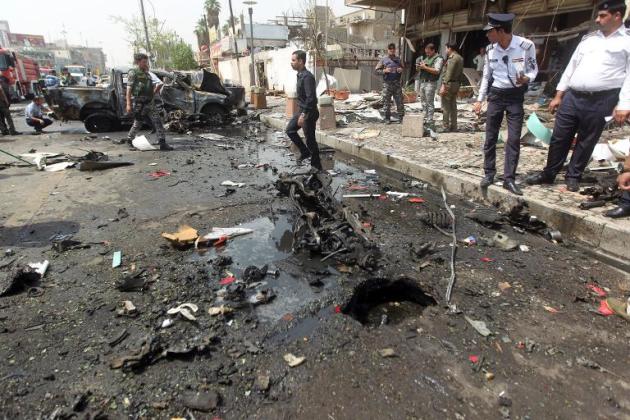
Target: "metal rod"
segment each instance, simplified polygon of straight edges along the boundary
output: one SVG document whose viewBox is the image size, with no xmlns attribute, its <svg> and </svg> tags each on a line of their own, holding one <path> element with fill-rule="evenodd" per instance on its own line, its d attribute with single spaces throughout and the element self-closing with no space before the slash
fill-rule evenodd
<svg viewBox="0 0 630 420">
<path fill-rule="evenodd" d="M 25 163 L 26 163 L 31 166 L 35 166 L 34 163 L 29 162 L 19 157 L 12 154 L 1 149 L 0 148 L 0 152 L 1 152 L 16 159 Z"/>
<path fill-rule="evenodd" d="M 447 202 L 446 194 L 443 187 L 441 187 L 441 191 L 445 207 L 450 216 L 452 220 L 452 237 L 453 239 L 450 266 L 451 270 L 451 274 L 448 285 L 445 298 L 446 298 L 446 304 L 450 303 L 451 296 L 453 287 L 456 279 L 455 268 L 455 257 L 457 248 L 456 227 L 456 221 L 455 216 L 449 206 Z"/>
</svg>

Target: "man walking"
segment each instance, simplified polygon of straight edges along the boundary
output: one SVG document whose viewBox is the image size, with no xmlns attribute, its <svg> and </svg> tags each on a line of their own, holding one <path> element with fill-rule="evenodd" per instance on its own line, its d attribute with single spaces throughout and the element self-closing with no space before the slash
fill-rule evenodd
<svg viewBox="0 0 630 420">
<path fill-rule="evenodd" d="M 134 62 L 136 66 L 128 72 L 127 77 L 126 106 L 126 111 L 129 115 L 133 110 L 134 122 L 127 136 L 127 141 L 131 146 L 133 140 L 143 124 L 146 117 L 150 119 L 156 132 L 158 137 L 160 150 L 165 151 L 173 150 L 173 148 L 166 143 L 165 136 L 165 131 L 159 114 L 155 104 L 154 97 L 155 93 L 160 91 L 161 85 L 154 86 L 149 70 L 148 56 L 143 53 L 138 53 L 134 55 Z"/>
<path fill-rule="evenodd" d="M 287 135 L 300 151 L 299 164 L 304 160 L 310 158 L 312 167 L 320 171 L 322 170 L 318 146 L 315 133 L 316 129 L 316 123 L 319 117 L 319 112 L 317 106 L 316 88 L 315 79 L 312 73 L 307 70 L 305 66 L 306 60 L 306 51 L 299 50 L 292 53 L 291 63 L 291 67 L 297 71 L 297 83 L 296 90 L 299 108 L 297 112 L 292 118 L 287 125 L 286 130 Z M 307 142 L 305 145 L 298 132 L 301 127 Z"/>
<path fill-rule="evenodd" d="M 419 57 L 416 61 L 416 69 L 418 70 L 417 83 L 418 85 L 416 89 L 420 97 L 424 114 L 424 125 L 433 128 L 434 106 L 435 95 L 437 90 L 437 84 L 444 62 L 443 58 L 437 53 L 434 43 L 428 43 L 425 48 L 425 56 Z"/>
<path fill-rule="evenodd" d="M 512 23 L 515 14 L 500 14 L 488 13 L 489 23 L 484 29 L 491 44 L 487 49 L 487 53 L 478 100 L 474 106 L 474 111 L 480 115 L 482 103 L 487 97 L 488 103 L 486 126 L 486 137 L 484 147 L 484 167 L 485 175 L 481 182 L 481 188 L 486 188 L 493 183 L 496 172 L 496 146 L 504 114 L 507 118 L 508 136 L 505 148 L 504 175 L 503 188 L 517 195 L 523 195 L 515 180 L 520 152 L 520 141 L 524 115 L 523 105 L 524 95 L 528 88 L 528 83 L 536 78 L 538 71 L 535 48 L 532 41 L 512 34 Z"/>
<path fill-rule="evenodd" d="M 404 106 L 402 96 L 401 78 L 404 67 L 399 57 L 396 56 L 396 47 L 394 43 L 388 44 L 388 55 L 380 60 L 375 69 L 376 73 L 383 76 L 383 85 L 382 98 L 385 114 L 385 119 L 387 124 L 391 124 L 391 101 L 393 96 L 395 102 L 400 123 L 402 122 L 404 115 Z"/>
<path fill-rule="evenodd" d="M 484 64 L 485 66 L 486 54 L 486 49 L 485 47 L 481 47 L 478 55 L 474 57 L 473 62 L 475 65 L 476 69 L 480 76 L 483 74 Z"/>
<path fill-rule="evenodd" d="M 35 134 L 38 135 L 42 133 L 43 129 L 47 127 L 53 123 L 51 119 L 44 117 L 43 112 L 44 97 L 37 95 L 39 96 L 35 96 L 31 103 L 26 107 L 25 112 L 25 116 L 26 124 L 30 126 L 35 128 Z"/>
<path fill-rule="evenodd" d="M 7 93 L 4 88 L 5 84 L 0 80 L 0 132 L 4 135 L 17 135 L 22 134 L 15 130 L 14 124 L 10 112 L 10 102 L 9 97 Z"/>
<path fill-rule="evenodd" d="M 584 36 L 574 53 L 557 87 L 556 95 L 549 105 L 549 109 L 552 113 L 558 110 L 549 149 L 546 165 L 542 172 L 528 179 L 527 184 L 552 184 L 565 162 L 575 135 L 579 134 L 565 177 L 567 189 L 573 192 L 579 191 L 579 183 L 605 125 L 605 117 L 612 115 L 617 123 L 622 124 L 630 117 L 630 36 L 623 24 L 626 7 L 623 0 L 610 0 L 599 3 L 596 22 L 599 29 Z"/>
<path fill-rule="evenodd" d="M 463 74 L 463 58 L 457 52 L 457 45 L 453 43 L 447 43 L 447 57 L 445 73 L 442 79 L 442 85 L 439 93 L 442 98 L 443 128 L 442 132 L 457 132 L 457 94 L 459 90 L 461 78 Z"/>
</svg>

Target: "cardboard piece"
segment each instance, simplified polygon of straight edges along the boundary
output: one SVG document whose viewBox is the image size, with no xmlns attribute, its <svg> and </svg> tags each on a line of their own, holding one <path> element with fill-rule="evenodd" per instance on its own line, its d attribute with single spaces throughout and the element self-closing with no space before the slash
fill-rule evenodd
<svg viewBox="0 0 630 420">
<path fill-rule="evenodd" d="M 173 233 L 162 233 L 161 236 L 171 242 L 172 245 L 177 246 L 185 246 L 194 244 L 197 239 L 199 235 L 197 230 L 187 225 L 182 225 L 177 232 Z"/>
</svg>

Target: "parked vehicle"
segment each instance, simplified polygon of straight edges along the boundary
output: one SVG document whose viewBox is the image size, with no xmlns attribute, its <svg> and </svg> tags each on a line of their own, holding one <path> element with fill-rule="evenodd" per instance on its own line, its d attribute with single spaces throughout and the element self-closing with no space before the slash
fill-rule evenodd
<svg viewBox="0 0 630 420">
<path fill-rule="evenodd" d="M 12 100 L 19 100 L 24 97 L 30 99 L 36 94 L 40 93 L 40 88 L 39 84 L 40 72 L 37 61 L 28 57 L 7 49 L 0 48 L 0 75 L 6 78 L 9 86 L 10 95 Z"/>
<path fill-rule="evenodd" d="M 133 115 L 126 113 L 125 99 L 127 83 L 127 69 L 113 69 L 110 74 L 109 84 L 103 87 L 88 87 L 78 86 L 51 88 L 45 93 L 48 104 L 55 113 L 56 117 L 62 120 L 78 120 L 83 122 L 89 132 L 102 132 L 115 131 L 133 122 Z M 223 123 L 232 111 L 244 112 L 247 105 L 245 101 L 245 89 L 241 86 L 223 85 L 216 74 L 204 70 L 203 81 L 197 89 L 192 86 L 191 75 L 177 72 L 168 72 L 156 70 L 152 71 L 165 83 L 160 95 L 166 112 L 181 110 L 189 118 L 202 118 L 212 123 Z"/>
</svg>

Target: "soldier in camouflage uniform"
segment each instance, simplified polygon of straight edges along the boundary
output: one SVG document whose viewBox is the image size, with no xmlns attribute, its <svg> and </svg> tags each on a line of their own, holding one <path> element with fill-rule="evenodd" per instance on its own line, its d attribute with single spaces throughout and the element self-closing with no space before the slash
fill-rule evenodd
<svg viewBox="0 0 630 420">
<path fill-rule="evenodd" d="M 404 67 L 399 57 L 396 56 L 396 45 L 392 43 L 388 45 L 388 56 L 381 59 L 375 69 L 377 73 L 383 75 L 384 83 L 382 97 L 385 113 L 385 117 L 387 124 L 391 124 L 391 98 L 393 97 L 397 107 L 397 111 L 401 124 L 404 116 L 404 109 L 401 84 L 401 76 Z"/>
<path fill-rule="evenodd" d="M 138 53 L 134 55 L 134 62 L 136 66 L 128 72 L 127 79 L 126 108 L 127 114 L 133 111 L 134 119 L 133 125 L 128 133 L 127 140 L 130 145 L 131 143 L 142 126 L 145 118 L 147 117 L 151 120 L 158 137 L 160 150 L 173 150 L 172 147 L 166 144 L 165 136 L 165 132 L 160 115 L 155 103 L 154 96 L 160 85 L 156 86 L 155 88 L 149 71 L 148 56 L 142 53 Z"/>
</svg>

